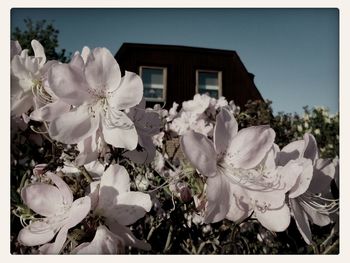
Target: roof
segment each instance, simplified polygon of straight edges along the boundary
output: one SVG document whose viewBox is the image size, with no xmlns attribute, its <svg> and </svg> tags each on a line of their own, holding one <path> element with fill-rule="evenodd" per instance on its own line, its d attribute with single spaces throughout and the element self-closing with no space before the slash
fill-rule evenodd
<svg viewBox="0 0 350 263">
<path fill-rule="evenodd" d="M 157 51 L 165 50 L 170 51 L 168 50 L 175 51 L 187 52 L 206 53 L 212 53 L 217 55 L 219 54 L 228 56 L 226 55 L 238 56 L 236 52 L 232 50 L 215 49 L 211 48 L 195 47 L 190 46 L 174 45 L 153 44 L 133 43 L 123 43 L 121 47 L 119 49 L 116 55 L 117 57 L 119 53 L 124 53 L 127 49 L 140 49 L 159 50 Z"/>
</svg>

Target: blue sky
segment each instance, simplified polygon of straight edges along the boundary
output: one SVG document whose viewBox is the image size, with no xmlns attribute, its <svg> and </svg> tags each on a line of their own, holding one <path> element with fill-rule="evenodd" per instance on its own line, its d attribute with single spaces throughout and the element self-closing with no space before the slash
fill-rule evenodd
<svg viewBox="0 0 350 263">
<path fill-rule="evenodd" d="M 327 106 L 332 113 L 339 112 L 339 82 L 338 78 L 339 66 L 339 44 L 338 25 L 339 15 L 337 9 L 270 9 L 266 8 L 254 9 L 242 9 L 236 8 L 224 9 L 114 9 L 37 9 L 11 9 L 11 28 L 24 26 L 23 19 L 28 18 L 35 20 L 45 19 L 53 22 L 55 27 L 60 30 L 59 38 L 60 48 L 64 48 L 70 52 L 81 50 L 83 46 L 95 47 L 102 46 L 106 47 L 115 54 L 123 42 L 170 44 L 233 50 L 237 52 L 248 71 L 255 75 L 255 83 L 264 98 L 272 100 L 274 112 L 303 112 L 302 107 L 306 105 L 313 106 Z"/>
</svg>

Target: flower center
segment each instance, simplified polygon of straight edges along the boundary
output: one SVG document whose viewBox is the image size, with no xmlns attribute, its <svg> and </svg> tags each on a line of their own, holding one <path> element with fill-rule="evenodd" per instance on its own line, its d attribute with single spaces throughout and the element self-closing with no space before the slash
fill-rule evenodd
<svg viewBox="0 0 350 263">
<path fill-rule="evenodd" d="M 318 213 L 325 214 L 327 215 L 338 211 L 339 209 L 339 199 L 335 199 L 322 197 L 322 195 L 320 194 L 315 194 L 309 191 L 306 191 L 305 193 L 297 197 L 298 202 L 318 212 Z"/>
<path fill-rule="evenodd" d="M 32 91 L 33 95 L 37 98 L 39 102 L 45 105 L 53 102 L 51 95 L 46 91 L 42 84 L 42 81 L 40 80 L 35 79 L 33 80 L 32 81 Z"/>
<path fill-rule="evenodd" d="M 239 185 L 244 188 L 248 190 L 255 191 L 263 191 L 267 192 L 276 190 L 280 190 L 282 189 L 280 181 L 280 177 L 277 173 L 267 170 L 265 166 L 261 165 L 256 168 L 252 169 L 248 169 L 236 168 L 231 164 L 226 161 L 226 158 L 222 158 L 218 163 L 217 168 L 219 172 L 227 178 L 233 183 Z"/>
</svg>

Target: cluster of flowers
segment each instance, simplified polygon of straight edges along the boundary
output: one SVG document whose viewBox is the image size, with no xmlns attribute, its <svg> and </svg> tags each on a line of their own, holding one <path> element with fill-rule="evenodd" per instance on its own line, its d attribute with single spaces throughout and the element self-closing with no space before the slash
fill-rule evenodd
<svg viewBox="0 0 350 263">
<path fill-rule="evenodd" d="M 338 185 L 339 177 L 338 159 L 320 159 L 315 138 L 307 132 L 303 139 L 290 143 L 281 150 L 274 142 L 276 133 L 269 126 L 255 126 L 238 130 L 238 125 L 234 115 L 240 110 L 232 102 L 228 103 L 224 98 L 215 99 L 205 95 L 195 95 L 194 100 L 183 102 L 180 112 L 176 103 L 169 111 L 157 105 L 152 109 L 145 109 L 142 81 L 138 75 L 128 71 L 122 76 L 119 66 L 111 53 L 106 48 L 83 48 L 82 52 L 76 52 L 69 63 L 61 63 L 57 61 L 46 61 L 44 49 L 38 41 L 32 40 L 34 56 L 28 56 L 28 50 L 22 50 L 18 42 L 11 42 L 11 116 L 18 126 L 34 121 L 41 123 L 42 130 L 38 131 L 54 144 L 58 142 L 77 152 L 73 159 L 64 152 L 60 157 L 66 164 L 52 171 L 47 164 L 36 164 L 31 181 L 21 189 L 21 197 L 24 204 L 34 212 L 28 223 L 23 220 L 24 228 L 18 233 L 18 241 L 25 246 L 39 246 L 39 252 L 45 254 L 61 254 L 69 241 L 72 245 L 68 252 L 74 254 L 104 254 L 123 253 L 126 245 L 148 251 L 152 248 L 146 241 L 137 239 L 129 227 L 153 208 L 160 210 L 162 205 L 146 191 L 149 185 L 146 175 L 137 176 L 137 182 L 132 182 L 123 162 L 129 162 L 139 165 L 150 164 L 156 174 L 165 178 L 173 194 L 183 200 L 194 199 L 198 211 L 197 222 L 207 224 L 217 222 L 226 218 L 234 222 L 239 222 L 252 215 L 267 229 L 278 232 L 288 228 L 292 215 L 306 243 L 312 244 L 312 236 L 309 222 L 322 226 L 338 220 L 338 200 L 332 196 L 331 183 Z M 90 185 L 83 195 L 75 199 L 70 186 L 62 179 L 73 171 L 84 173 Z M 82 222 L 87 222 L 96 232 L 91 242 L 70 242 L 69 230 L 79 228 L 84 231 Z M 189 169 L 197 173 L 205 182 L 200 195 L 194 195 L 190 185 L 180 180 Z M 168 141 L 178 140 L 181 153 L 170 157 L 161 150 Z M 138 191 L 129 190 L 131 183 L 136 183 Z"/>
</svg>

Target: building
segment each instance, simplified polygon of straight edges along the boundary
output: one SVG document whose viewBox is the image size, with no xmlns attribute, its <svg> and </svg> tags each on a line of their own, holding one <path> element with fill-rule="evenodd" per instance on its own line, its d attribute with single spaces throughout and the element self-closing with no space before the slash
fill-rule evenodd
<svg viewBox="0 0 350 263">
<path fill-rule="evenodd" d="M 138 73 L 142 77 L 144 85 L 144 96 L 149 106 L 156 103 L 165 104 L 166 109 L 170 107 L 175 100 L 178 103 L 192 99 L 196 93 L 209 93 L 210 96 L 218 98 L 223 95 L 228 100 L 234 100 L 235 104 L 244 107 L 248 100 L 263 100 L 253 81 L 254 75 L 249 73 L 246 69 L 235 51 L 191 47 L 168 45 L 138 44 L 130 43 L 124 43 L 115 56 L 120 66 L 122 71 L 126 70 Z"/>
</svg>

